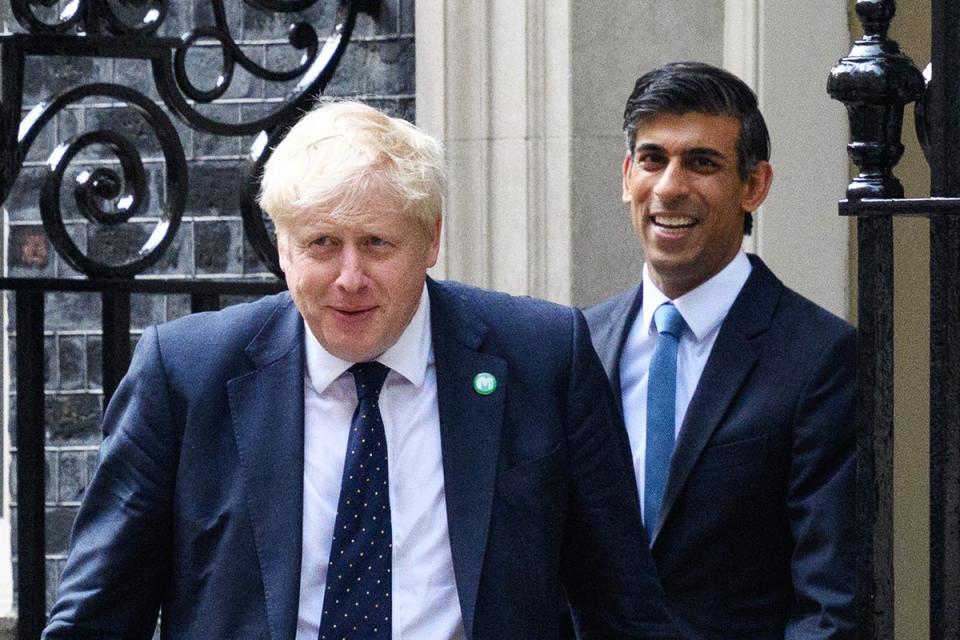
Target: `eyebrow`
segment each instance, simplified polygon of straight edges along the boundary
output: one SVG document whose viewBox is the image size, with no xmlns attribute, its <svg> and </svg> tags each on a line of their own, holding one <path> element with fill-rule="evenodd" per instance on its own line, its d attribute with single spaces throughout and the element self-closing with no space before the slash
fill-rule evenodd
<svg viewBox="0 0 960 640">
<path fill-rule="evenodd" d="M 683 156 L 705 156 L 714 158 L 725 159 L 725 155 L 716 149 L 709 147 L 694 147 L 684 151 Z M 664 152 L 665 150 L 663 146 L 653 143 L 643 143 L 637 145 L 634 150 L 634 155 L 642 151 Z"/>
<path fill-rule="evenodd" d="M 696 147 L 686 151 L 684 155 L 708 156 L 722 159 L 726 157 L 723 153 L 713 148 L 705 147 Z"/>
</svg>

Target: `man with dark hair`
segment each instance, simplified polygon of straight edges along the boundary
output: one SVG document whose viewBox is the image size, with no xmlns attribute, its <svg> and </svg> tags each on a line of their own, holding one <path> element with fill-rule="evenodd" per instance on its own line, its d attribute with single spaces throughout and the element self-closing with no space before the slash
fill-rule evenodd
<svg viewBox="0 0 960 640">
<path fill-rule="evenodd" d="M 853 636 L 854 560 L 855 331 L 850 325 L 785 287 L 760 259 L 742 252 L 742 235 L 749 230 L 751 213 L 764 201 L 772 180 L 768 133 L 754 94 L 738 77 L 702 63 L 672 63 L 641 76 L 626 104 L 624 123 L 628 149 L 623 162 L 623 196 L 645 255 L 641 284 L 590 309 L 586 313 L 594 342 L 623 409 L 647 535 L 669 604 L 683 634 L 694 639 L 848 638 Z"/>
</svg>

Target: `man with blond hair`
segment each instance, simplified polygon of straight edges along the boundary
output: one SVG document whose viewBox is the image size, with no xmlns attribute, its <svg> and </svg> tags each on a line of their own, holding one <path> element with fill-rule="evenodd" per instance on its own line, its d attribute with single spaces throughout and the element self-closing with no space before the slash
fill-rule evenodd
<svg viewBox="0 0 960 640">
<path fill-rule="evenodd" d="M 289 292 L 211 314 L 199 314 L 144 331 L 128 373 L 106 412 L 101 460 L 78 515 L 70 553 L 45 638 L 150 638 L 161 610 L 163 638 L 480 640 L 557 638 L 557 602 L 565 589 L 581 638 L 674 638 L 641 527 L 636 495 L 613 399 L 579 311 L 427 278 L 439 252 L 444 179 L 439 145 L 416 127 L 355 102 L 322 104 L 294 126 L 266 164 L 260 203 L 275 222 L 280 260 Z"/>
</svg>

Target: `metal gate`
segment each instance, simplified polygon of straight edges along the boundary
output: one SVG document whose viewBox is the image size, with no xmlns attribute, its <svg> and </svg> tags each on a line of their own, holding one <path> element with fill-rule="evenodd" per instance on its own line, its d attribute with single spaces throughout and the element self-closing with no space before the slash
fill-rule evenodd
<svg viewBox="0 0 960 640">
<path fill-rule="evenodd" d="M 839 207 L 841 214 L 858 218 L 859 403 L 857 501 L 859 529 L 858 602 L 859 638 L 890 639 L 894 635 L 893 516 L 893 216 L 927 216 L 930 220 L 930 612 L 931 638 L 960 640 L 960 216 L 960 165 L 955 158 L 960 145 L 960 4 L 953 0 L 932 0 L 932 64 L 923 75 L 886 35 L 897 8 L 895 0 L 859 0 L 855 7 L 865 33 L 829 75 L 828 92 L 847 106 L 852 137 L 847 151 L 859 170 Z M 916 101 L 916 129 L 931 171 L 930 198 L 906 198 L 892 171 L 903 153 L 900 137 L 904 105 Z"/>
</svg>

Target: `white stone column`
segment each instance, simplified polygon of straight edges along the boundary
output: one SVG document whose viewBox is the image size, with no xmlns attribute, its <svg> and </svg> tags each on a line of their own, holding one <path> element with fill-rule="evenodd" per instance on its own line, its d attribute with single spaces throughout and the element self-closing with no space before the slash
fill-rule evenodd
<svg viewBox="0 0 960 640">
<path fill-rule="evenodd" d="M 838 216 L 837 201 L 844 197 L 848 178 L 848 162 L 845 148 L 848 137 L 845 108 L 826 94 L 826 82 L 829 71 L 850 48 L 845 0 L 806 0 L 802 2 L 783 2 L 779 0 L 727 0 L 728 4 L 757 3 L 758 30 L 757 47 L 757 92 L 771 134 L 774 183 L 768 198 L 756 220 L 756 251 L 786 284 L 842 317 L 849 317 L 849 221 Z"/>
<path fill-rule="evenodd" d="M 628 208 L 621 201 L 622 187 L 621 166 L 626 149 L 622 131 L 622 119 L 625 102 L 638 76 L 659 65 L 674 60 L 700 60 L 719 65 L 722 57 L 723 0 L 609 0 L 603 3 L 571 2 L 571 98 L 573 113 L 571 128 L 572 144 L 571 173 L 573 177 L 571 214 L 572 226 L 572 301 L 576 304 L 591 304 L 639 281 L 642 255 L 631 225 Z"/>
<path fill-rule="evenodd" d="M 566 41 L 568 15 L 566 3 L 540 0 L 519 3 L 514 0 L 479 0 L 466 3 L 422 0 L 417 5 L 417 109 L 419 125 L 443 139 L 449 167 L 449 185 L 443 247 L 436 275 L 517 293 L 527 293 L 559 299 L 569 299 L 569 68 Z"/>
</svg>

